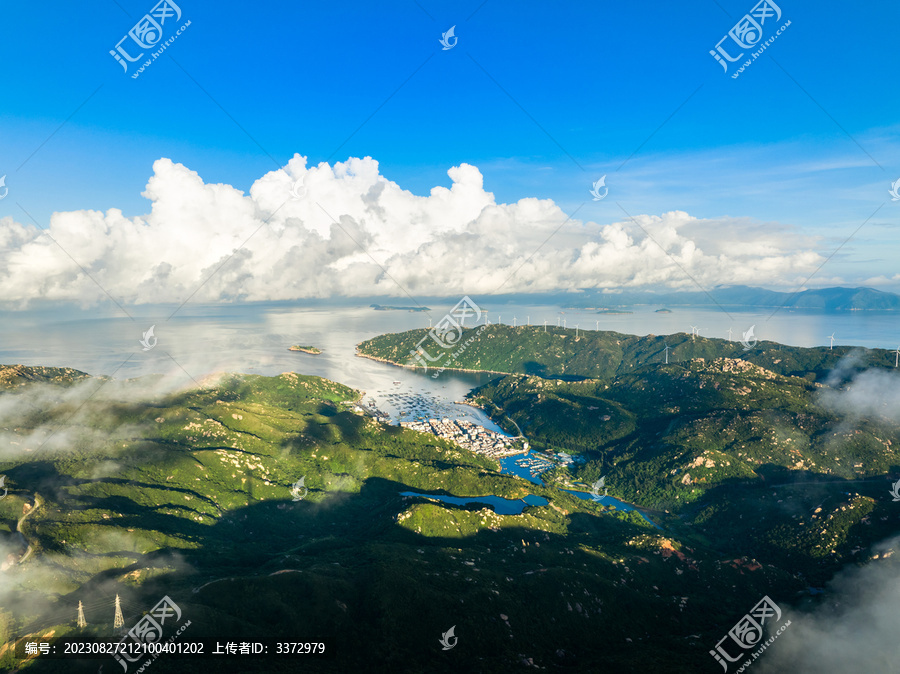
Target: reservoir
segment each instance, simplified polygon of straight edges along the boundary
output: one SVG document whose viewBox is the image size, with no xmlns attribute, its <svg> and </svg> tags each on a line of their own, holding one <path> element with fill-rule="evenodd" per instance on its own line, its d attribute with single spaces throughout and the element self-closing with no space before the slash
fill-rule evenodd
<svg viewBox="0 0 900 674">
<path fill-rule="evenodd" d="M 475 503 L 485 504 L 493 508 L 496 513 L 502 515 L 520 515 L 526 506 L 544 506 L 549 504 L 547 499 L 534 495 L 528 495 L 524 499 L 512 500 L 494 496 L 460 497 L 426 494 L 408 491 L 401 492 L 401 496 L 419 497 L 443 502 L 456 505 L 465 505 Z"/>
<path fill-rule="evenodd" d="M 626 512 L 636 512 L 646 521 L 662 531 L 662 527 L 648 518 L 644 513 L 632 505 L 621 501 L 611 496 L 603 496 L 596 499 L 596 502 L 604 506 L 612 506 L 621 511 Z M 595 500 L 592 494 L 587 492 L 563 489 L 568 493 L 572 494 L 583 500 Z"/>
</svg>

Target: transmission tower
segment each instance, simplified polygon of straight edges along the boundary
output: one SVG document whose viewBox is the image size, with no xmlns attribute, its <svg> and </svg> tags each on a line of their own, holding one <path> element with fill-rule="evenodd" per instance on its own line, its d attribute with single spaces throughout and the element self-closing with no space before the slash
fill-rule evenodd
<svg viewBox="0 0 900 674">
<path fill-rule="evenodd" d="M 77 628 L 85 628 L 87 625 L 84 614 L 82 601 L 79 601 L 78 607 L 77 618 Z"/>
<path fill-rule="evenodd" d="M 114 629 L 120 629 L 124 627 L 124 620 L 123 615 L 121 610 L 120 601 L 119 595 L 117 593 L 115 601 Z"/>
</svg>

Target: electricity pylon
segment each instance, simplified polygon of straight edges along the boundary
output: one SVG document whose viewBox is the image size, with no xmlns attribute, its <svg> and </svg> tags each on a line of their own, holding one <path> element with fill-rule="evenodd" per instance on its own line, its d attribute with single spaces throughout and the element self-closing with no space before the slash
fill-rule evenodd
<svg viewBox="0 0 900 674">
<path fill-rule="evenodd" d="M 117 593 L 115 601 L 114 629 L 120 629 L 124 627 L 124 618 L 121 610 L 120 601 L 119 595 Z"/>
</svg>

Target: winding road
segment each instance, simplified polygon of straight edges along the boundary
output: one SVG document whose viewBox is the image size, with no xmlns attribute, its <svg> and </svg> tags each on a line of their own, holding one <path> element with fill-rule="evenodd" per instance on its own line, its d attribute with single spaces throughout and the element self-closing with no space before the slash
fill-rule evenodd
<svg viewBox="0 0 900 674">
<path fill-rule="evenodd" d="M 18 562 L 18 564 L 24 563 L 34 550 L 34 546 L 27 540 L 22 532 L 22 526 L 26 518 L 28 517 L 39 508 L 41 504 L 39 495 L 35 492 L 34 506 L 25 513 L 22 516 L 17 522 L 16 527 L 16 532 L 27 546 L 26 553 Z"/>
</svg>

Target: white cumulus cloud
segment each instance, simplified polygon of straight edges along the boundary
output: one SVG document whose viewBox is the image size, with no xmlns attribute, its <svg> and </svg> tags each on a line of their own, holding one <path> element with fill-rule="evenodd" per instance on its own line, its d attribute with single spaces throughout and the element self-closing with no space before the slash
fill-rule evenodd
<svg viewBox="0 0 900 674">
<path fill-rule="evenodd" d="M 378 163 L 370 157 L 308 167 L 306 158 L 296 154 L 284 168 L 264 174 L 246 194 L 228 184 L 208 184 L 195 172 L 168 159 L 157 160 L 143 196 L 152 203 L 149 214 L 129 218 L 116 208 L 53 213 L 47 233 L 8 217 L 0 219 L 0 298 L 16 306 L 40 299 L 74 301 L 88 305 L 110 296 L 123 303 L 182 302 L 192 295 L 199 302 L 279 300 L 335 296 L 482 294 L 664 285 L 685 288 L 723 284 L 792 285 L 816 269 L 823 259 L 811 250 L 812 242 L 789 226 L 737 218 L 699 219 L 679 210 L 603 223 L 574 220 L 550 199 L 523 198 L 514 203 L 499 203 L 484 189 L 482 172 L 467 163 L 450 169 L 451 188 L 434 187 L 428 196 L 417 196 L 380 175 Z"/>
</svg>

